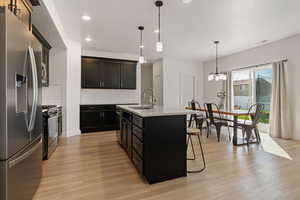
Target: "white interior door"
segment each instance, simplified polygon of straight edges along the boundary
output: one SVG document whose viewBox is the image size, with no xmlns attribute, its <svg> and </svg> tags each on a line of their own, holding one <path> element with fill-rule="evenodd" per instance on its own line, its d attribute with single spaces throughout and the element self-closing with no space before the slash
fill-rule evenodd
<svg viewBox="0 0 300 200">
<path fill-rule="evenodd" d="M 188 102 L 195 98 L 195 76 L 188 74 L 183 74 L 181 75 L 180 84 L 180 98 L 181 106 L 183 107 L 188 106 Z"/>
</svg>

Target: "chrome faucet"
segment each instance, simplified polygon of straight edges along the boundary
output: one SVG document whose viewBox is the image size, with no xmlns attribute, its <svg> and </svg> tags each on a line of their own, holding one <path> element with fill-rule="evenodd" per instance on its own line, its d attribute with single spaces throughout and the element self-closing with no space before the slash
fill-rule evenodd
<svg viewBox="0 0 300 200">
<path fill-rule="evenodd" d="M 151 108 L 154 108 L 154 92 L 152 88 L 148 88 L 144 90 L 143 89 L 142 95 L 145 100 L 147 96 L 147 92 L 151 92 Z"/>
</svg>

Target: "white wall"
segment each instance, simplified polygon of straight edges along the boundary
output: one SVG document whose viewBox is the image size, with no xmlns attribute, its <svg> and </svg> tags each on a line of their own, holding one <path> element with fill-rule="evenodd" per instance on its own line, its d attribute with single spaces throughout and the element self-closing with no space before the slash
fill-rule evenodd
<svg viewBox="0 0 300 200">
<path fill-rule="evenodd" d="M 81 74 L 81 46 L 80 42 L 69 40 L 62 25 L 55 6 L 51 0 L 43 0 L 40 7 L 35 8 L 33 16 L 33 22 L 52 46 L 53 48 L 50 53 L 50 63 L 49 74 L 50 84 L 49 88 L 43 88 L 43 104 L 61 104 L 63 107 L 63 135 L 67 137 L 80 134 L 79 125 L 80 86 Z"/>
<path fill-rule="evenodd" d="M 116 104 L 139 103 L 141 98 L 140 99 L 141 91 L 141 69 L 140 65 L 137 65 L 137 88 L 134 90 L 112 89 L 114 90 L 106 89 L 81 89 L 80 96 L 80 103 L 83 104 Z M 82 55 L 85 56 L 103 57 L 108 58 L 118 59 L 133 60 L 137 60 L 138 56 L 129 54 L 119 53 L 104 52 L 98 51 L 94 51 L 82 50 Z"/>
<path fill-rule="evenodd" d="M 62 128 L 64 136 L 66 132 L 66 78 L 67 56 L 67 49 L 66 44 L 63 38 L 64 34 L 57 17 L 53 6 L 51 1 L 45 0 L 45 2 L 49 2 L 50 4 L 45 5 L 44 1 L 41 1 L 41 6 L 34 7 L 32 18 L 32 22 L 46 39 L 52 47 L 50 52 L 49 63 L 49 87 L 42 87 L 42 104 L 47 105 L 61 105 L 63 110 L 62 114 L 63 120 Z"/>
<path fill-rule="evenodd" d="M 300 34 L 292 37 L 278 41 L 262 46 L 232 55 L 221 58 L 219 64 L 222 71 L 227 71 L 232 70 L 238 68 L 261 64 L 269 62 L 276 61 L 287 58 L 288 60 L 288 87 L 289 101 L 292 108 L 291 110 L 294 138 L 300 139 L 300 123 L 298 123 L 300 120 L 300 94 L 297 88 L 300 84 L 300 80 L 298 77 L 300 73 Z M 204 62 L 204 78 L 205 88 L 204 93 L 205 101 L 216 101 L 216 93 L 221 87 L 220 83 L 210 82 L 207 81 L 207 77 L 210 72 L 214 71 L 215 63 L 214 61 Z"/>
<path fill-rule="evenodd" d="M 65 60 L 66 56 L 66 49 L 54 48 L 52 48 L 50 52 L 49 65 L 49 87 L 43 87 L 43 98 L 42 103 L 45 105 L 63 105 L 64 103 L 64 94 L 65 86 L 66 80 L 65 82 L 66 70 L 65 68 L 66 64 Z"/>
<path fill-rule="evenodd" d="M 66 110 L 67 122 L 66 120 L 67 129 L 66 136 L 72 136 L 81 134 L 80 127 L 80 104 L 81 72 L 81 43 L 74 41 L 69 40 L 67 46 L 67 59 L 66 94 Z"/>
<path fill-rule="evenodd" d="M 185 81 L 185 77 L 189 77 L 194 80 L 194 89 L 191 90 L 195 92 L 189 96 L 194 96 L 195 100 L 196 100 L 202 103 L 203 89 L 203 67 L 201 63 L 194 61 L 181 60 L 176 58 L 170 57 L 164 57 L 163 62 L 163 91 L 164 105 L 170 107 L 182 107 L 187 105 L 187 100 L 184 95 L 185 95 L 184 90 L 189 90 L 189 88 L 185 88 L 186 83 Z M 190 86 L 193 87 L 193 85 Z"/>
<path fill-rule="evenodd" d="M 66 82 L 67 50 L 65 49 L 53 47 L 50 52 L 49 63 L 49 87 L 43 87 L 42 90 L 42 104 L 45 105 L 61 105 L 62 107 L 62 127 L 63 135 L 66 135 Z"/>
</svg>

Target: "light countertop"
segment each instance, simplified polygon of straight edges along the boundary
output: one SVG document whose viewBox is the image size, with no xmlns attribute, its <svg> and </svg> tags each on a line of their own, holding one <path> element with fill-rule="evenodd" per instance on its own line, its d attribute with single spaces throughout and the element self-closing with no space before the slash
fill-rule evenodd
<svg viewBox="0 0 300 200">
<path fill-rule="evenodd" d="M 81 103 L 80 105 L 84 106 L 97 105 L 138 105 L 138 103 L 117 103 L 111 102 L 113 103 L 88 103 L 90 104 L 86 103 Z"/>
<path fill-rule="evenodd" d="M 180 107 L 175 108 L 155 105 L 153 109 L 145 109 L 143 110 L 139 109 L 135 109 L 132 107 L 137 107 L 142 105 L 117 105 L 117 107 L 135 114 L 142 117 L 164 116 L 181 115 L 193 114 L 197 113 L 197 111 L 187 110 L 183 107 L 182 108 Z"/>
</svg>

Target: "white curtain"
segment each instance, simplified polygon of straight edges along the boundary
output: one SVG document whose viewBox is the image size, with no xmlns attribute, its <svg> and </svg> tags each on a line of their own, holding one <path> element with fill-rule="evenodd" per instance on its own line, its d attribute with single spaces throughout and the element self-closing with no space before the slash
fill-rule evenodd
<svg viewBox="0 0 300 200">
<path fill-rule="evenodd" d="M 232 72 L 230 71 L 231 72 L 226 72 L 227 78 L 227 79 L 228 80 L 224 81 L 223 85 L 225 93 L 225 110 L 230 111 L 232 110 Z"/>
<path fill-rule="evenodd" d="M 291 124 L 290 113 L 287 92 L 287 82 L 286 78 L 287 74 L 286 69 L 287 62 L 281 61 L 279 62 L 273 63 L 273 70 L 272 93 L 271 105 L 270 120 L 270 133 L 272 137 L 282 138 L 287 139 L 292 139 Z"/>
</svg>

